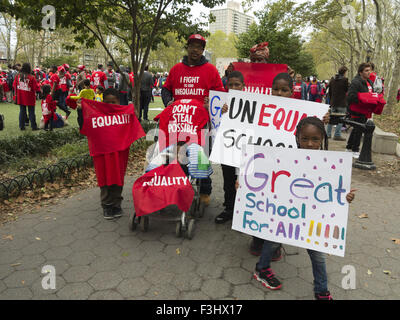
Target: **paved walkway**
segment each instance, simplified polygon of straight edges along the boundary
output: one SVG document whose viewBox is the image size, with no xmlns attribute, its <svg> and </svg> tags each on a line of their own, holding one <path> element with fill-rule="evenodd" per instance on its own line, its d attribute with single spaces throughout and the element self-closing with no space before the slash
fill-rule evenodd
<svg viewBox="0 0 400 320">
<path fill-rule="evenodd" d="M 230 224 L 216 225 L 213 218 L 223 210 L 222 175 L 219 166 L 214 167 L 212 201 L 203 218 L 197 222 L 196 234 L 192 240 L 177 238 L 175 234 L 175 224 L 151 220 L 148 233 L 128 230 L 128 212 L 133 210 L 131 190 L 134 178 L 127 178 L 123 206 L 126 215 L 116 221 L 104 221 L 100 206 L 98 188 L 83 191 L 55 206 L 41 209 L 38 213 L 21 216 L 19 220 L 0 227 L 0 299 L 262 299 L 313 299 L 311 263 L 305 249 L 285 245 L 287 253 L 281 261 L 273 263 L 272 267 L 284 284 L 281 290 L 270 291 L 251 278 L 257 259 L 248 253 L 250 237 L 231 230 Z M 367 183 L 358 170 L 354 169 L 352 186 L 359 189 L 350 210 L 345 258 L 327 256 L 327 265 L 330 291 L 335 299 L 400 299 L 400 246 L 394 243 L 390 238 L 400 238 L 400 208 L 399 188 L 378 187 L 373 181 Z M 356 268 L 356 290 L 346 290 L 342 288 L 342 267 L 350 264 Z M 43 290 L 41 268 L 46 265 L 53 265 L 56 271 L 56 289 Z M 359 214 L 367 213 L 369 218 L 359 219 Z"/>
</svg>

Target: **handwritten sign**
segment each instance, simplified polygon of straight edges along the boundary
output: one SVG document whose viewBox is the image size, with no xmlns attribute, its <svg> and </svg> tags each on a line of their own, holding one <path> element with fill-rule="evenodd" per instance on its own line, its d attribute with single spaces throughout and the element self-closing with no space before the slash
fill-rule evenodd
<svg viewBox="0 0 400 320">
<path fill-rule="evenodd" d="M 296 148 L 295 134 L 297 125 L 300 120 L 309 116 L 315 116 L 321 119 L 328 111 L 329 105 L 301 100 L 244 92 L 245 91 L 230 90 L 228 97 L 228 111 L 223 117 L 216 135 L 215 140 L 210 158 L 211 161 L 235 167 L 239 167 L 240 163 L 242 144 L 290 148 Z"/>
<path fill-rule="evenodd" d="M 287 149 L 255 146 L 250 149 L 246 147 L 243 151 L 239 180 L 239 187 L 236 197 L 232 229 L 261 238 L 272 241 L 323 252 L 344 257 L 345 252 L 346 232 L 349 206 L 346 200 L 346 194 L 350 191 L 352 162 L 351 154 L 344 152 L 325 151 L 301 149 Z"/>
<path fill-rule="evenodd" d="M 227 103 L 228 96 L 228 92 L 213 91 L 212 89 L 209 93 L 209 109 L 210 123 L 211 125 L 210 130 L 210 134 L 212 138 L 212 142 L 213 144 L 216 134 L 216 133 L 220 125 L 222 116 L 222 108 L 225 103 Z"/>
</svg>

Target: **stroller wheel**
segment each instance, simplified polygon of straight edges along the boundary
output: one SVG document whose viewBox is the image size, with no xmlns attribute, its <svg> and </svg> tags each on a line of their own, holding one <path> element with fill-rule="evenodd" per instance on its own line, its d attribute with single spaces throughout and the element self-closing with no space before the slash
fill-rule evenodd
<svg viewBox="0 0 400 320">
<path fill-rule="evenodd" d="M 141 218 L 140 223 L 141 229 L 143 232 L 147 232 L 149 228 L 149 217 L 145 216 L 144 216 L 142 217 Z"/>
<path fill-rule="evenodd" d="M 194 235 L 195 225 L 195 219 L 190 219 L 188 223 L 188 227 L 186 233 L 186 237 L 191 240 L 192 239 Z"/>
<path fill-rule="evenodd" d="M 180 221 L 178 221 L 176 225 L 176 235 L 178 238 L 182 237 L 182 222 Z"/>
<path fill-rule="evenodd" d="M 135 221 L 135 214 L 130 214 L 129 217 L 129 225 L 128 223 L 129 228 L 131 231 L 135 231 L 137 227 L 137 223 Z"/>
</svg>

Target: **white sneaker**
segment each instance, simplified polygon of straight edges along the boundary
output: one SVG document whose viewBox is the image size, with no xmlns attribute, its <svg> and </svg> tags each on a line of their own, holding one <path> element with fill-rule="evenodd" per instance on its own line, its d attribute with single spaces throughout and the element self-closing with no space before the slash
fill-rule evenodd
<svg viewBox="0 0 400 320">
<path fill-rule="evenodd" d="M 360 153 L 358 152 L 353 152 L 353 158 L 358 159 L 360 155 Z"/>
<path fill-rule="evenodd" d="M 346 149 L 346 152 L 352 152 L 352 150 L 350 149 Z"/>
</svg>

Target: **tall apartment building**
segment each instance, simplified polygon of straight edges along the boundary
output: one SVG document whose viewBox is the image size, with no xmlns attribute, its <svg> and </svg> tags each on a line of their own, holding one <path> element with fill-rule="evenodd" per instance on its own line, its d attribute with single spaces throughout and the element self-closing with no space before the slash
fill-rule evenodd
<svg viewBox="0 0 400 320">
<path fill-rule="evenodd" d="M 215 16 L 215 22 L 211 23 L 209 27 L 210 34 L 216 32 L 214 31 L 220 30 L 227 34 L 234 33 L 237 35 L 244 32 L 248 31 L 249 27 L 254 20 L 253 17 L 240 12 L 240 4 L 236 2 L 232 1 L 228 1 L 227 8 L 210 10 L 210 13 Z"/>
</svg>

